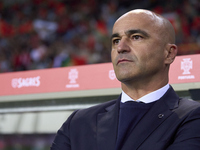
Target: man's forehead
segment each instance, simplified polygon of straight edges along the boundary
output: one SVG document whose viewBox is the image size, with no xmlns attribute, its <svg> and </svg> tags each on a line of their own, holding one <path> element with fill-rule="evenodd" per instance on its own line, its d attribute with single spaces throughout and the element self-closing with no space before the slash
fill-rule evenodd
<svg viewBox="0 0 200 150">
<path fill-rule="evenodd" d="M 139 19 L 130 19 L 120 20 L 114 24 L 113 29 L 113 33 L 121 33 L 121 34 L 125 33 L 130 30 L 148 30 L 148 27 L 149 29 L 151 25 L 150 25 L 148 21 L 141 19 L 137 18 Z"/>
</svg>

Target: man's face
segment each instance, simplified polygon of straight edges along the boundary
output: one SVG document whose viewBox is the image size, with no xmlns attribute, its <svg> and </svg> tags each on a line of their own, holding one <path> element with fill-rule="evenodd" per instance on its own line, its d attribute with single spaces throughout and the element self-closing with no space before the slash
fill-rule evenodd
<svg viewBox="0 0 200 150">
<path fill-rule="evenodd" d="M 111 56 L 114 69 L 117 77 L 119 81 L 124 82 L 136 81 L 146 79 L 150 79 L 156 76 L 162 72 L 165 67 L 164 58 L 165 60 L 164 50 L 166 46 L 166 42 L 163 38 L 162 31 L 163 30 L 160 26 L 163 22 L 160 20 L 155 20 L 155 18 L 149 14 L 141 13 L 133 13 L 124 16 L 117 20 L 113 28 L 112 43 L 112 47 Z"/>
</svg>

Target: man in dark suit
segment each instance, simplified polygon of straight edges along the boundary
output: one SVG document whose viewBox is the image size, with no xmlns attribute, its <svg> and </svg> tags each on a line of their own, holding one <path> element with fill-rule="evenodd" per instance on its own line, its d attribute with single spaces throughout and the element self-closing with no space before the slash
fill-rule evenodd
<svg viewBox="0 0 200 150">
<path fill-rule="evenodd" d="M 168 20 L 159 15 L 147 10 L 138 9 L 129 12 L 120 17 L 115 23 L 113 27 L 111 57 L 116 76 L 121 83 L 122 92 L 118 99 L 101 104 L 87 109 L 79 110 L 75 111 L 68 119 L 58 131 L 51 148 L 53 150 L 200 150 L 200 103 L 190 100 L 179 98 L 173 89 L 168 83 L 168 74 L 170 65 L 173 61 L 177 53 L 177 47 L 175 44 L 175 35 L 173 27 Z"/>
</svg>

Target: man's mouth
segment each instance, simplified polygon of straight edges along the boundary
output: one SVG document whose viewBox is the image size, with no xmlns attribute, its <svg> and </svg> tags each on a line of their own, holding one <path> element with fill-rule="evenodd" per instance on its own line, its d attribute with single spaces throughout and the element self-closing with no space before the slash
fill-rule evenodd
<svg viewBox="0 0 200 150">
<path fill-rule="evenodd" d="M 118 64 L 126 62 L 133 62 L 131 60 L 127 59 L 119 59 L 117 63 Z"/>
</svg>

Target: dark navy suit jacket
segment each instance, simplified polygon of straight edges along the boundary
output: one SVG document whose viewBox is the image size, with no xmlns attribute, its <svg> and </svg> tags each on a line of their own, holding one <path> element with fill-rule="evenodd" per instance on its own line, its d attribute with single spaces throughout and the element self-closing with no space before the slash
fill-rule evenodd
<svg viewBox="0 0 200 150">
<path fill-rule="evenodd" d="M 174 91 L 171 86 L 170 88 L 161 99 L 156 102 L 152 107 L 138 123 L 124 143 L 121 150 L 200 150 L 200 103 L 191 100 L 179 98 Z M 115 149 L 118 126 L 120 96 L 119 99 L 111 101 L 89 108 L 76 111 L 71 115 L 58 131 L 54 141 L 52 145 L 51 150 L 113 150 Z"/>
</svg>

